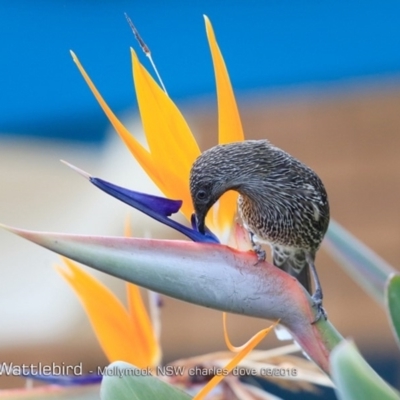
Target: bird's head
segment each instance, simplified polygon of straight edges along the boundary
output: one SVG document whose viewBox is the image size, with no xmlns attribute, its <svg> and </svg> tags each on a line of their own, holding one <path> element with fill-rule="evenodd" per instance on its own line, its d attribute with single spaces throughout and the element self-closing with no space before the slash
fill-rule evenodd
<svg viewBox="0 0 400 400">
<path fill-rule="evenodd" d="M 271 146 L 267 140 L 248 140 L 246 141 L 238 142 L 215 146 L 201 154 L 195 161 L 190 172 L 190 189 L 196 217 L 197 227 L 200 233 L 205 233 L 205 219 L 209 210 L 213 205 L 223 194 L 229 190 L 235 190 L 247 195 L 246 191 L 253 190 L 259 185 L 259 180 L 253 178 L 260 174 L 265 175 L 269 169 L 269 153 Z"/>
<path fill-rule="evenodd" d="M 197 158 L 192 167 L 190 173 L 190 190 L 195 213 L 198 231 L 204 234 L 205 230 L 205 219 L 209 210 L 214 204 L 226 191 L 237 189 L 240 166 L 238 163 L 238 158 L 235 150 L 243 145 L 239 142 L 226 145 L 218 145 L 204 152 Z"/>
<path fill-rule="evenodd" d="M 219 198 L 225 191 L 222 185 L 220 185 L 217 179 L 197 179 L 197 174 L 191 174 L 191 194 L 195 212 L 197 228 L 201 234 L 205 234 L 205 219 L 210 209 Z"/>
</svg>

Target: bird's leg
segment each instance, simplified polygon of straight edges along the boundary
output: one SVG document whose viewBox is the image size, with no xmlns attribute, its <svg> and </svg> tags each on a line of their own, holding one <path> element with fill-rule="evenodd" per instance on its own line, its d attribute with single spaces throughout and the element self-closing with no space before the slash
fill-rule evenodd
<svg viewBox="0 0 400 400">
<path fill-rule="evenodd" d="M 312 296 L 313 303 L 313 307 L 317 308 L 317 314 L 315 320 L 311 323 L 314 324 L 322 317 L 327 321 L 327 315 L 322 305 L 323 296 L 322 289 L 313 259 L 311 255 L 307 254 L 307 260 L 313 279 L 315 288 L 315 292 Z"/>
<path fill-rule="evenodd" d="M 255 236 L 254 233 L 250 232 L 249 232 L 251 244 L 253 249 L 257 256 L 257 260 L 258 259 L 255 265 L 256 265 L 266 260 L 266 254 L 265 250 L 263 250 L 260 244 L 255 242 L 254 237 Z"/>
</svg>

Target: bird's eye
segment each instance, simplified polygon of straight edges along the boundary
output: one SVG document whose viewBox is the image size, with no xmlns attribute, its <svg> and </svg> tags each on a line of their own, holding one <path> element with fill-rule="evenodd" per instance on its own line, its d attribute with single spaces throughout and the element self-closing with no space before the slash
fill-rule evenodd
<svg viewBox="0 0 400 400">
<path fill-rule="evenodd" d="M 207 195 L 205 190 L 199 190 L 196 195 L 196 198 L 199 200 L 203 200 L 205 199 Z"/>
</svg>

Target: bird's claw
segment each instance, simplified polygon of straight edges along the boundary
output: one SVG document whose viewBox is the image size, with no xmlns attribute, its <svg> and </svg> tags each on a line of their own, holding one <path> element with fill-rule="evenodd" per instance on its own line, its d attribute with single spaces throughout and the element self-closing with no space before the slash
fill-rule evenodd
<svg viewBox="0 0 400 400">
<path fill-rule="evenodd" d="M 327 314 L 323 307 L 322 306 L 322 300 L 321 296 L 318 295 L 318 293 L 316 293 L 312 296 L 313 304 L 312 306 L 317 309 L 317 313 L 314 321 L 310 323 L 313 325 L 321 319 L 322 316 L 326 321 L 327 319 Z"/>
<path fill-rule="evenodd" d="M 266 259 L 266 254 L 265 250 L 263 250 L 261 245 L 255 241 L 255 236 L 251 231 L 250 234 L 250 241 L 253 249 L 257 256 L 257 262 L 254 264 L 255 266 L 262 262 L 264 262 Z"/>
<path fill-rule="evenodd" d="M 262 262 L 264 262 L 266 259 L 266 252 L 259 247 L 257 248 L 254 249 L 254 250 L 257 256 L 257 262 L 254 264 L 255 266 Z"/>
</svg>

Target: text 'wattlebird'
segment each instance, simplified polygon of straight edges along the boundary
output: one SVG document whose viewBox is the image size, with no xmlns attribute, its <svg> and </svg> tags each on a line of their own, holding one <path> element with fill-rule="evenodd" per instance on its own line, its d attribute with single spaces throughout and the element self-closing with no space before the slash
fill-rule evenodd
<svg viewBox="0 0 400 400">
<path fill-rule="evenodd" d="M 216 146 L 206 151 L 195 160 L 190 173 L 190 189 L 196 216 L 198 231 L 205 233 L 205 218 L 210 208 L 226 191 L 233 190 L 239 192 L 238 211 L 244 226 L 250 235 L 250 239 L 259 261 L 264 261 L 266 255 L 260 244 L 269 243 L 272 249 L 273 264 L 298 279 L 310 294 L 312 293 L 310 271 L 314 281 L 315 291 L 312 297 L 318 311 L 314 323 L 322 317 L 326 318 L 326 314 L 322 306 L 322 291 L 314 263 L 316 253 L 328 228 L 329 220 L 329 206 L 327 194 L 322 182 L 315 172 L 301 162 L 282 150 L 272 145 L 266 140 L 249 140 L 245 141 Z"/>
</svg>

